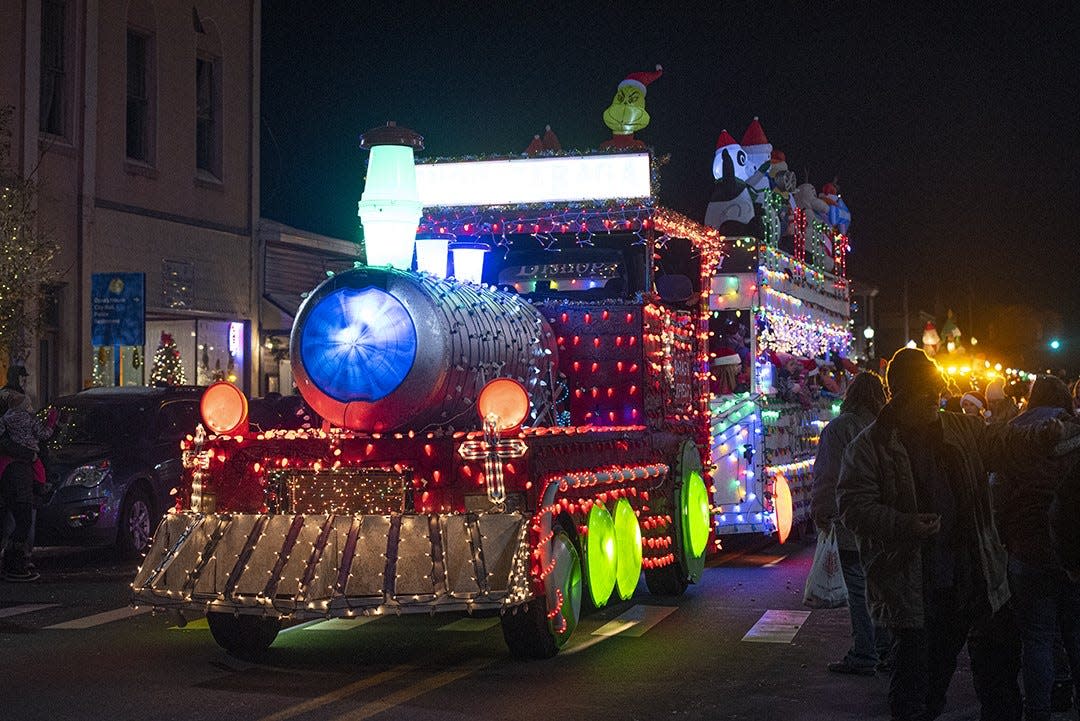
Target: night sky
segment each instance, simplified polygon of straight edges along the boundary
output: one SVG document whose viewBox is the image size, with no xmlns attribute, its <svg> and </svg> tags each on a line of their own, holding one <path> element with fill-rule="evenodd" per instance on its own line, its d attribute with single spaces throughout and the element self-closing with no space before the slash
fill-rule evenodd
<svg viewBox="0 0 1080 721">
<path fill-rule="evenodd" d="M 1074 3 L 1061 2 L 1035 12 L 1018 3 L 1008 15 L 965 12 L 944 1 L 920 8 L 913 4 L 850 3 L 858 9 L 836 12 L 817 2 L 803 15 L 765 1 L 692 4 L 574 4 L 501 8 L 494 3 L 430 4 L 266 0 L 263 4 L 262 122 L 262 214 L 302 228 L 352 240 L 357 237 L 356 203 L 362 191 L 364 154 L 357 147 L 358 134 L 391 118 L 425 135 L 426 157 L 519 152 L 550 123 L 566 149 L 590 149 L 611 136 L 600 118 L 625 74 L 664 65 L 664 75 L 648 87 L 647 104 L 652 123 L 636 136 L 672 159 L 660 177 L 660 202 L 700 221 L 712 187 L 711 164 L 717 135 L 726 128 L 738 139 L 755 114 L 800 181 L 821 185 L 835 177 L 853 216 L 849 276 L 880 286 L 879 311 L 899 311 L 904 277 L 909 281 L 911 311 L 957 309 L 964 332 L 984 333 L 993 304 L 1028 304 L 1062 318 L 1061 331 L 1073 369 L 1080 361 L 1080 252 L 1077 222 L 1080 212 L 1080 24 Z M 974 328 L 965 328 L 969 310 L 975 317 Z"/>
</svg>

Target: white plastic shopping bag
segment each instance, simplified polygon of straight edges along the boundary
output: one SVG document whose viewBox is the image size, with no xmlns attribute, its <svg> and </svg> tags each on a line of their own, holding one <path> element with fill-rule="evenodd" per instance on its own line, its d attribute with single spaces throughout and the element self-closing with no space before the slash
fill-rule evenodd
<svg viewBox="0 0 1080 721">
<path fill-rule="evenodd" d="M 844 582 L 834 527 L 828 533 L 819 532 L 815 554 L 811 569 L 806 581 L 803 602 L 805 606 L 816 609 L 841 607 L 847 603 L 847 590 Z"/>
</svg>

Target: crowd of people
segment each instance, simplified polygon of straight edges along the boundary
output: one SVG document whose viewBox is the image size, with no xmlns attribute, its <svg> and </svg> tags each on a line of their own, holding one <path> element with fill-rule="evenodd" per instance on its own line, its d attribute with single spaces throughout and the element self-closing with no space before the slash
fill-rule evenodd
<svg viewBox="0 0 1080 721">
<path fill-rule="evenodd" d="M 811 512 L 818 529 L 835 531 L 848 598 L 853 642 L 846 656 L 828 666 L 832 672 L 865 675 L 889 673 L 888 704 L 894 721 L 928 721 L 941 715 L 960 652 L 967 647 L 982 720 L 1049 720 L 1052 709 L 1052 691 L 1066 668 L 1080 680 L 1080 464 L 1080 426 L 1076 394 L 1055 376 L 1039 376 L 1019 404 L 1005 394 L 1002 383 L 990 383 L 983 392 L 952 393 L 938 366 L 921 350 L 904 348 L 893 355 L 883 378 L 867 371 L 848 387 L 840 415 L 823 429 L 815 466 Z M 1055 665 L 1055 647 L 1063 660 Z"/>
</svg>

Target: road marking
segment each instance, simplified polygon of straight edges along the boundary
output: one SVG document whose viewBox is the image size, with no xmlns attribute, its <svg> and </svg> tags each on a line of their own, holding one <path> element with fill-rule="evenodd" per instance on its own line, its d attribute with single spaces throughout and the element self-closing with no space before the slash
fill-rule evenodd
<svg viewBox="0 0 1080 721">
<path fill-rule="evenodd" d="M 317 622 L 307 627 L 306 630 L 323 632 L 328 631 L 345 631 L 353 629 L 375 620 L 374 616 L 363 616 L 351 618 L 334 618 L 327 620 Z"/>
<path fill-rule="evenodd" d="M 608 636 L 592 636 L 586 637 L 575 634 L 569 642 L 568 645 L 559 652 L 560 656 L 571 655 L 585 650 L 608 639 Z M 578 641 L 579 638 L 583 640 Z"/>
<path fill-rule="evenodd" d="M 53 625 L 45 627 L 46 629 L 59 630 L 81 630 L 148 613 L 153 609 L 149 606 L 133 607 L 129 606 Z"/>
<path fill-rule="evenodd" d="M 370 701 L 353 710 L 335 717 L 333 721 L 363 721 L 422 695 L 466 677 L 493 663 L 492 659 L 475 659 L 460 667 L 439 673 L 430 678 L 413 682 L 408 687 L 392 693 L 381 699 Z"/>
<path fill-rule="evenodd" d="M 460 632 L 481 632 L 489 630 L 499 624 L 500 620 L 497 618 L 463 618 L 441 627 L 437 630 L 443 631 Z"/>
<path fill-rule="evenodd" d="M 746 634 L 741 640 L 749 642 L 766 643 L 791 643 L 803 624 L 810 615 L 811 611 L 793 610 L 766 610 L 759 620 Z"/>
<path fill-rule="evenodd" d="M 59 606 L 60 604 L 49 603 L 51 604 L 26 604 L 4 608 L 0 608 L 0 618 L 9 617 L 37 611 L 45 609 Z"/>
<path fill-rule="evenodd" d="M 677 607 L 673 606 L 661 606 L 640 604 L 634 606 L 619 616 L 592 632 L 592 635 L 605 636 L 617 636 L 640 637 L 651 628 L 675 611 Z"/>
<path fill-rule="evenodd" d="M 324 622 L 321 618 L 283 628 L 279 631 L 279 635 L 282 634 L 292 632 L 297 630 L 306 629 L 316 624 Z"/>
<path fill-rule="evenodd" d="M 412 666 L 404 665 L 395 667 L 354 682 L 336 690 L 282 710 L 262 718 L 258 721 L 284 721 L 341 700 L 358 692 L 392 679 L 397 678 L 416 669 Z"/>
<path fill-rule="evenodd" d="M 774 567 L 778 565 L 788 557 L 784 555 L 778 557 L 771 561 L 764 564 L 762 567 Z"/>
</svg>

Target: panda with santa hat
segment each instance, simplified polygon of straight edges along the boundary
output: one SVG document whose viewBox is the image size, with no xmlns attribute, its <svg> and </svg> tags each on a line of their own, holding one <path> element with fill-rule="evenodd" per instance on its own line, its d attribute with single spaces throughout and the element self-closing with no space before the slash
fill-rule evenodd
<svg viewBox="0 0 1080 721">
<path fill-rule="evenodd" d="M 731 234 L 744 233 L 755 216 L 754 204 L 748 188 L 747 180 L 752 173 L 748 167 L 748 154 L 725 129 L 718 138 L 713 164 L 713 174 L 716 181 L 705 215 L 705 225 Z"/>
</svg>

